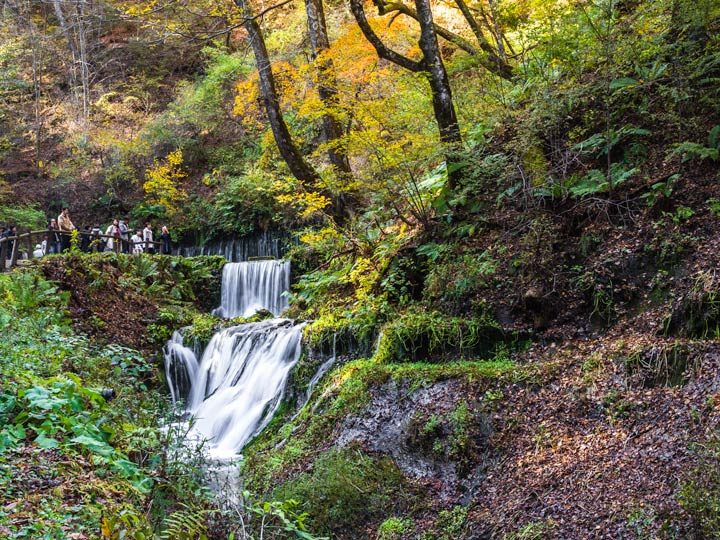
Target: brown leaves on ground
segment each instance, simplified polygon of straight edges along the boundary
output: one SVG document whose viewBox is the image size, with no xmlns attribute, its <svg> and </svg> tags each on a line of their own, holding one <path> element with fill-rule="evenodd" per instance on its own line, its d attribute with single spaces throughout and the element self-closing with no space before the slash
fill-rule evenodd
<svg viewBox="0 0 720 540">
<path fill-rule="evenodd" d="M 493 415 L 496 437 L 492 444 L 501 457 L 476 493 L 471 513 L 475 531 L 497 539 L 532 523 L 545 524 L 547 538 L 638 538 L 638 525 L 633 522 L 640 517 L 647 537 L 658 537 L 663 526 L 682 535 L 688 533 L 688 518 L 679 506 L 677 492 L 697 462 L 697 456 L 690 450 L 692 443 L 704 441 L 720 422 L 720 409 L 715 398 L 720 366 L 720 343 L 691 344 L 693 368 L 686 371 L 686 382 L 678 386 L 660 385 L 649 388 L 632 385 L 626 364 L 630 352 L 654 345 L 654 341 L 635 336 L 621 343 L 604 340 L 569 345 L 558 351 L 552 348 L 535 353 L 539 362 L 560 358 L 565 364 L 562 373 L 538 385 L 517 385 L 511 388 Z"/>
<path fill-rule="evenodd" d="M 43 267 L 46 276 L 59 284 L 60 288 L 70 293 L 69 307 L 70 315 L 80 331 L 108 342 L 112 342 L 139 349 L 146 348 L 148 339 L 147 326 L 158 319 L 158 307 L 152 299 L 142 295 L 131 287 L 121 285 L 120 281 L 122 274 L 117 268 L 108 263 L 99 263 L 99 268 L 103 281 L 102 285 L 94 289 L 91 285 L 93 278 L 88 277 L 82 265 L 75 265 L 69 269 L 67 260 L 59 257 L 48 258 Z"/>
</svg>

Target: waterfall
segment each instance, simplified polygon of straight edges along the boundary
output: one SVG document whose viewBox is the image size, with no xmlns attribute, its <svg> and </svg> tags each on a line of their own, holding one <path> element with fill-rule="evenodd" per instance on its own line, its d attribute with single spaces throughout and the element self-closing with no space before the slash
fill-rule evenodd
<svg viewBox="0 0 720 540">
<path fill-rule="evenodd" d="M 306 392 L 305 403 L 306 404 L 310 401 L 315 387 L 324 375 L 335 363 L 337 359 L 337 332 L 333 336 L 332 356 L 323 363 L 310 381 Z"/>
<path fill-rule="evenodd" d="M 282 400 L 289 372 L 298 361 L 301 351 L 302 326 L 287 319 L 278 318 L 233 326 L 216 333 L 205 348 L 199 360 L 197 347 L 185 345 L 182 332 L 176 332 L 164 348 L 166 374 L 173 402 L 184 406 L 190 425 L 188 435 L 191 440 L 204 441 L 209 455 L 216 458 L 232 457 L 257 433 L 267 425 Z M 287 306 L 287 300 L 282 295 L 289 287 L 290 266 L 287 262 L 273 260 L 225 264 L 223 272 L 221 305 L 214 313 L 227 318 L 252 315 L 258 309 L 268 309 L 278 316 Z"/>
<path fill-rule="evenodd" d="M 181 332 L 175 331 L 164 349 L 166 378 L 168 382 L 173 403 L 177 403 L 189 395 L 192 384 L 196 377 L 198 370 L 197 350 L 186 346 L 183 341 L 183 336 Z"/>
<path fill-rule="evenodd" d="M 275 315 L 280 315 L 288 306 L 288 300 L 282 293 L 289 289 L 290 279 L 290 263 L 285 261 L 268 260 L 236 263 L 228 263 L 223 267 L 221 298 L 221 306 L 212 313 L 218 317 L 231 318 L 252 316 L 258 309 L 267 309 Z"/>
<path fill-rule="evenodd" d="M 185 363 L 186 371 L 177 368 L 169 373 L 168 380 L 173 398 L 184 402 L 191 419 L 190 436 L 207 442 L 210 454 L 217 458 L 236 454 L 248 440 L 269 422 L 282 399 L 289 372 L 299 359 L 301 348 L 302 326 L 285 319 L 272 319 L 260 322 L 233 326 L 215 334 L 198 362 L 190 349 L 172 340 L 166 348 L 166 367 Z M 191 381 L 189 388 L 184 386 L 185 372 Z"/>
</svg>

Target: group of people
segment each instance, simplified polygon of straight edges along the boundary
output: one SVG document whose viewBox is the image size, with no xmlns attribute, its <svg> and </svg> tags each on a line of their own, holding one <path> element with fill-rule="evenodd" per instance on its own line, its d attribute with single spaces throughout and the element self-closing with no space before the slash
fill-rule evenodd
<svg viewBox="0 0 720 540">
<path fill-rule="evenodd" d="M 167 227 L 163 226 L 157 242 L 154 238 L 153 229 L 151 222 L 146 222 L 144 228 L 138 228 L 134 230 L 130 228 L 128 219 L 113 219 L 103 234 L 99 225 L 92 226 L 86 225 L 83 230 L 77 232 L 78 242 L 78 248 L 84 252 L 95 252 L 112 251 L 135 254 L 144 252 L 154 254 L 159 243 L 159 253 L 164 254 L 171 254 L 171 238 Z M 56 219 L 51 219 L 48 225 L 48 233 L 42 243 L 35 246 L 32 257 L 40 257 L 46 254 L 59 253 L 70 249 L 73 232 L 77 230 L 70 217 L 69 208 L 65 207 Z M 5 237 L 11 238 L 18 235 L 16 225 L 9 225 L 0 234 L 0 238 Z M 7 258 L 11 256 L 13 239 L 9 241 Z"/>
</svg>

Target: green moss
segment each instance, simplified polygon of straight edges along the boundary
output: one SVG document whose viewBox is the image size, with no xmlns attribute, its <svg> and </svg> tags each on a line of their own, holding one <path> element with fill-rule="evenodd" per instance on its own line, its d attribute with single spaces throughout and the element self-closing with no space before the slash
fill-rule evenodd
<svg viewBox="0 0 720 540">
<path fill-rule="evenodd" d="M 377 540 L 394 540 L 402 538 L 403 533 L 410 532 L 414 526 L 413 520 L 408 518 L 392 517 L 382 522 L 378 528 L 377 535 Z"/>
<path fill-rule="evenodd" d="M 462 538 L 467 524 L 467 520 L 468 508 L 461 506 L 457 506 L 448 510 L 443 510 L 439 512 L 435 521 L 430 529 L 425 531 L 421 537 L 421 540 L 443 540 L 451 538 Z"/>
<path fill-rule="evenodd" d="M 479 319 L 463 319 L 446 317 L 437 312 L 409 311 L 383 327 L 378 347 L 374 359 L 380 363 L 424 360 L 441 360 L 453 355 L 464 354 L 481 357 L 489 354 L 495 344 L 504 338 L 502 330 L 496 322 L 484 317 Z"/>
<path fill-rule="evenodd" d="M 456 459 L 462 459 L 469 450 L 471 446 L 471 425 L 473 421 L 473 415 L 466 403 L 460 403 L 452 412 L 450 416 L 453 428 L 453 432 L 451 442 L 451 455 Z"/>
<path fill-rule="evenodd" d="M 695 469 L 690 472 L 680 488 L 677 498 L 680 505 L 690 518 L 698 538 L 717 538 L 720 534 L 720 442 L 717 435 L 713 435 L 710 439 L 702 444 L 693 444 L 690 449 L 697 452 L 698 464 Z"/>
</svg>

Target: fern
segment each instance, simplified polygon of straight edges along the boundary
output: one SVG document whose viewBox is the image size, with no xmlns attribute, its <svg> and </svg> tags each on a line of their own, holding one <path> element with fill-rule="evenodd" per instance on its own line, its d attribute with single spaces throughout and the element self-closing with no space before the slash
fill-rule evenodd
<svg viewBox="0 0 720 540">
<path fill-rule="evenodd" d="M 676 145 L 670 154 L 670 157 L 681 155 L 683 163 L 694 159 L 704 160 L 709 159 L 712 161 L 718 161 L 720 158 L 720 125 L 717 125 L 710 130 L 707 141 L 707 146 L 697 143 L 686 141 Z"/>
<path fill-rule="evenodd" d="M 154 276 L 158 273 L 158 265 L 151 257 L 143 255 L 139 255 L 134 258 L 135 263 L 134 268 L 134 272 L 135 276 L 147 282 L 148 279 Z"/>
<path fill-rule="evenodd" d="M 720 151 L 716 148 L 709 148 L 697 143 L 689 142 L 684 142 L 676 145 L 670 155 L 671 157 L 681 155 L 683 163 L 694 159 L 698 159 L 702 160 L 709 159 L 713 161 L 717 161 L 720 155 Z"/>
<path fill-rule="evenodd" d="M 165 521 L 166 528 L 160 536 L 161 540 L 208 540 L 207 521 L 214 511 L 204 508 L 199 508 L 194 505 L 189 505 L 183 504 L 184 509 L 172 513 Z"/>
</svg>

